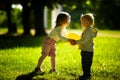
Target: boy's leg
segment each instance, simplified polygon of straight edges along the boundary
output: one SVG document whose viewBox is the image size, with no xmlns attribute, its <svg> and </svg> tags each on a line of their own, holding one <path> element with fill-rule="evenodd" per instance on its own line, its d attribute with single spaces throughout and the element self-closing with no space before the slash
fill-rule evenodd
<svg viewBox="0 0 120 80">
<path fill-rule="evenodd" d="M 90 69 L 92 64 L 93 52 L 89 52 L 83 51 L 81 53 L 82 59 L 82 63 L 83 75 L 87 77 L 91 76 L 91 74 L 89 73 L 91 73 Z"/>
</svg>

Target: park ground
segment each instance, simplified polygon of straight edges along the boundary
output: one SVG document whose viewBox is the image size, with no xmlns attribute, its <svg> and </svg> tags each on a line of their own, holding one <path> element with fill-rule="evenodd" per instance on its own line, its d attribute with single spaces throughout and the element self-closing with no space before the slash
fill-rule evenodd
<svg viewBox="0 0 120 80">
<path fill-rule="evenodd" d="M 41 50 L 41 46 L 44 39 L 44 36 L 38 37 L 33 37 L 28 36 L 24 37 L 4 37 L 0 38 L 0 80 L 15 80 L 18 76 L 22 75 L 27 74 L 32 71 L 33 71 L 36 65 L 40 55 Z M 98 35 L 94 40 L 95 44 L 95 50 L 93 60 L 92 69 L 92 80 L 120 80 L 120 31 L 104 30 L 99 30 Z M 46 74 L 33 77 L 33 80 L 76 80 L 81 73 L 82 75 L 81 62 L 80 50 L 78 50 L 78 46 L 72 46 L 67 43 L 68 42 L 59 41 L 56 46 L 57 50 L 56 61 L 56 68 L 59 73 L 59 74 L 54 73 L 50 74 L 49 72 L 50 68 L 50 59 L 48 56 L 45 60 L 42 66 L 42 68 L 46 73 Z M 82 31 L 76 30 L 69 30 L 69 32 L 80 32 Z"/>
</svg>

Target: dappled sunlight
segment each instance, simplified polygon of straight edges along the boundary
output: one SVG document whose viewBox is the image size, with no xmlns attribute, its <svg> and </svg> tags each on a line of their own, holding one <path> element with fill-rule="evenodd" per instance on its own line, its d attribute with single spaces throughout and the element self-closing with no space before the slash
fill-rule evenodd
<svg viewBox="0 0 120 80">
<path fill-rule="evenodd" d="M 21 4 L 12 4 L 11 7 L 14 8 L 22 10 L 23 8 Z"/>
<path fill-rule="evenodd" d="M 99 32 L 98 30 L 98 36 L 103 37 L 113 37 L 120 38 L 120 31 L 119 30 L 117 31 L 112 31 L 112 32 L 108 30 L 109 31 L 104 30 L 100 30 Z"/>
</svg>

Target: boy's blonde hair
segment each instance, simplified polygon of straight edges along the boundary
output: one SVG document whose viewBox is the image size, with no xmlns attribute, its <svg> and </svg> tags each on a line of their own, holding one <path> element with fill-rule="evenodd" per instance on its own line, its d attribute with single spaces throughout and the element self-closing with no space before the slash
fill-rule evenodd
<svg viewBox="0 0 120 80">
<path fill-rule="evenodd" d="M 94 24 L 94 17 L 92 13 L 88 13 L 83 15 L 80 17 L 80 20 L 85 19 L 88 21 L 89 21 L 89 26 L 91 26 L 91 28 Z"/>
<path fill-rule="evenodd" d="M 65 23 L 70 22 L 70 20 L 71 16 L 66 12 L 62 12 L 58 14 L 60 15 L 57 16 L 56 22 L 56 25 L 61 25 Z"/>
</svg>

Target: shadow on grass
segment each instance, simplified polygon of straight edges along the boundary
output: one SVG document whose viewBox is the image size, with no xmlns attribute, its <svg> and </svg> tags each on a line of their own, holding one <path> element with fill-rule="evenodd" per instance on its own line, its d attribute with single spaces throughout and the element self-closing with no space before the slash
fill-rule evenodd
<svg viewBox="0 0 120 80">
<path fill-rule="evenodd" d="M 19 75 L 15 80 L 37 80 L 33 78 L 36 76 L 34 72 L 29 72 L 31 73 Z M 39 78 L 39 80 L 46 80 L 43 78 Z M 42 75 L 43 75 L 43 74 L 42 73 Z"/>
<path fill-rule="evenodd" d="M 31 79 L 35 76 L 34 75 L 33 73 L 29 73 L 27 74 L 23 74 L 18 76 L 15 80 L 33 80 Z"/>
<path fill-rule="evenodd" d="M 0 35 L 0 49 L 6 49 L 18 47 L 37 47 L 41 46 L 45 37 L 45 36 L 38 37 L 34 37 L 29 35 L 30 36 L 10 36 L 4 35 Z"/>
</svg>

